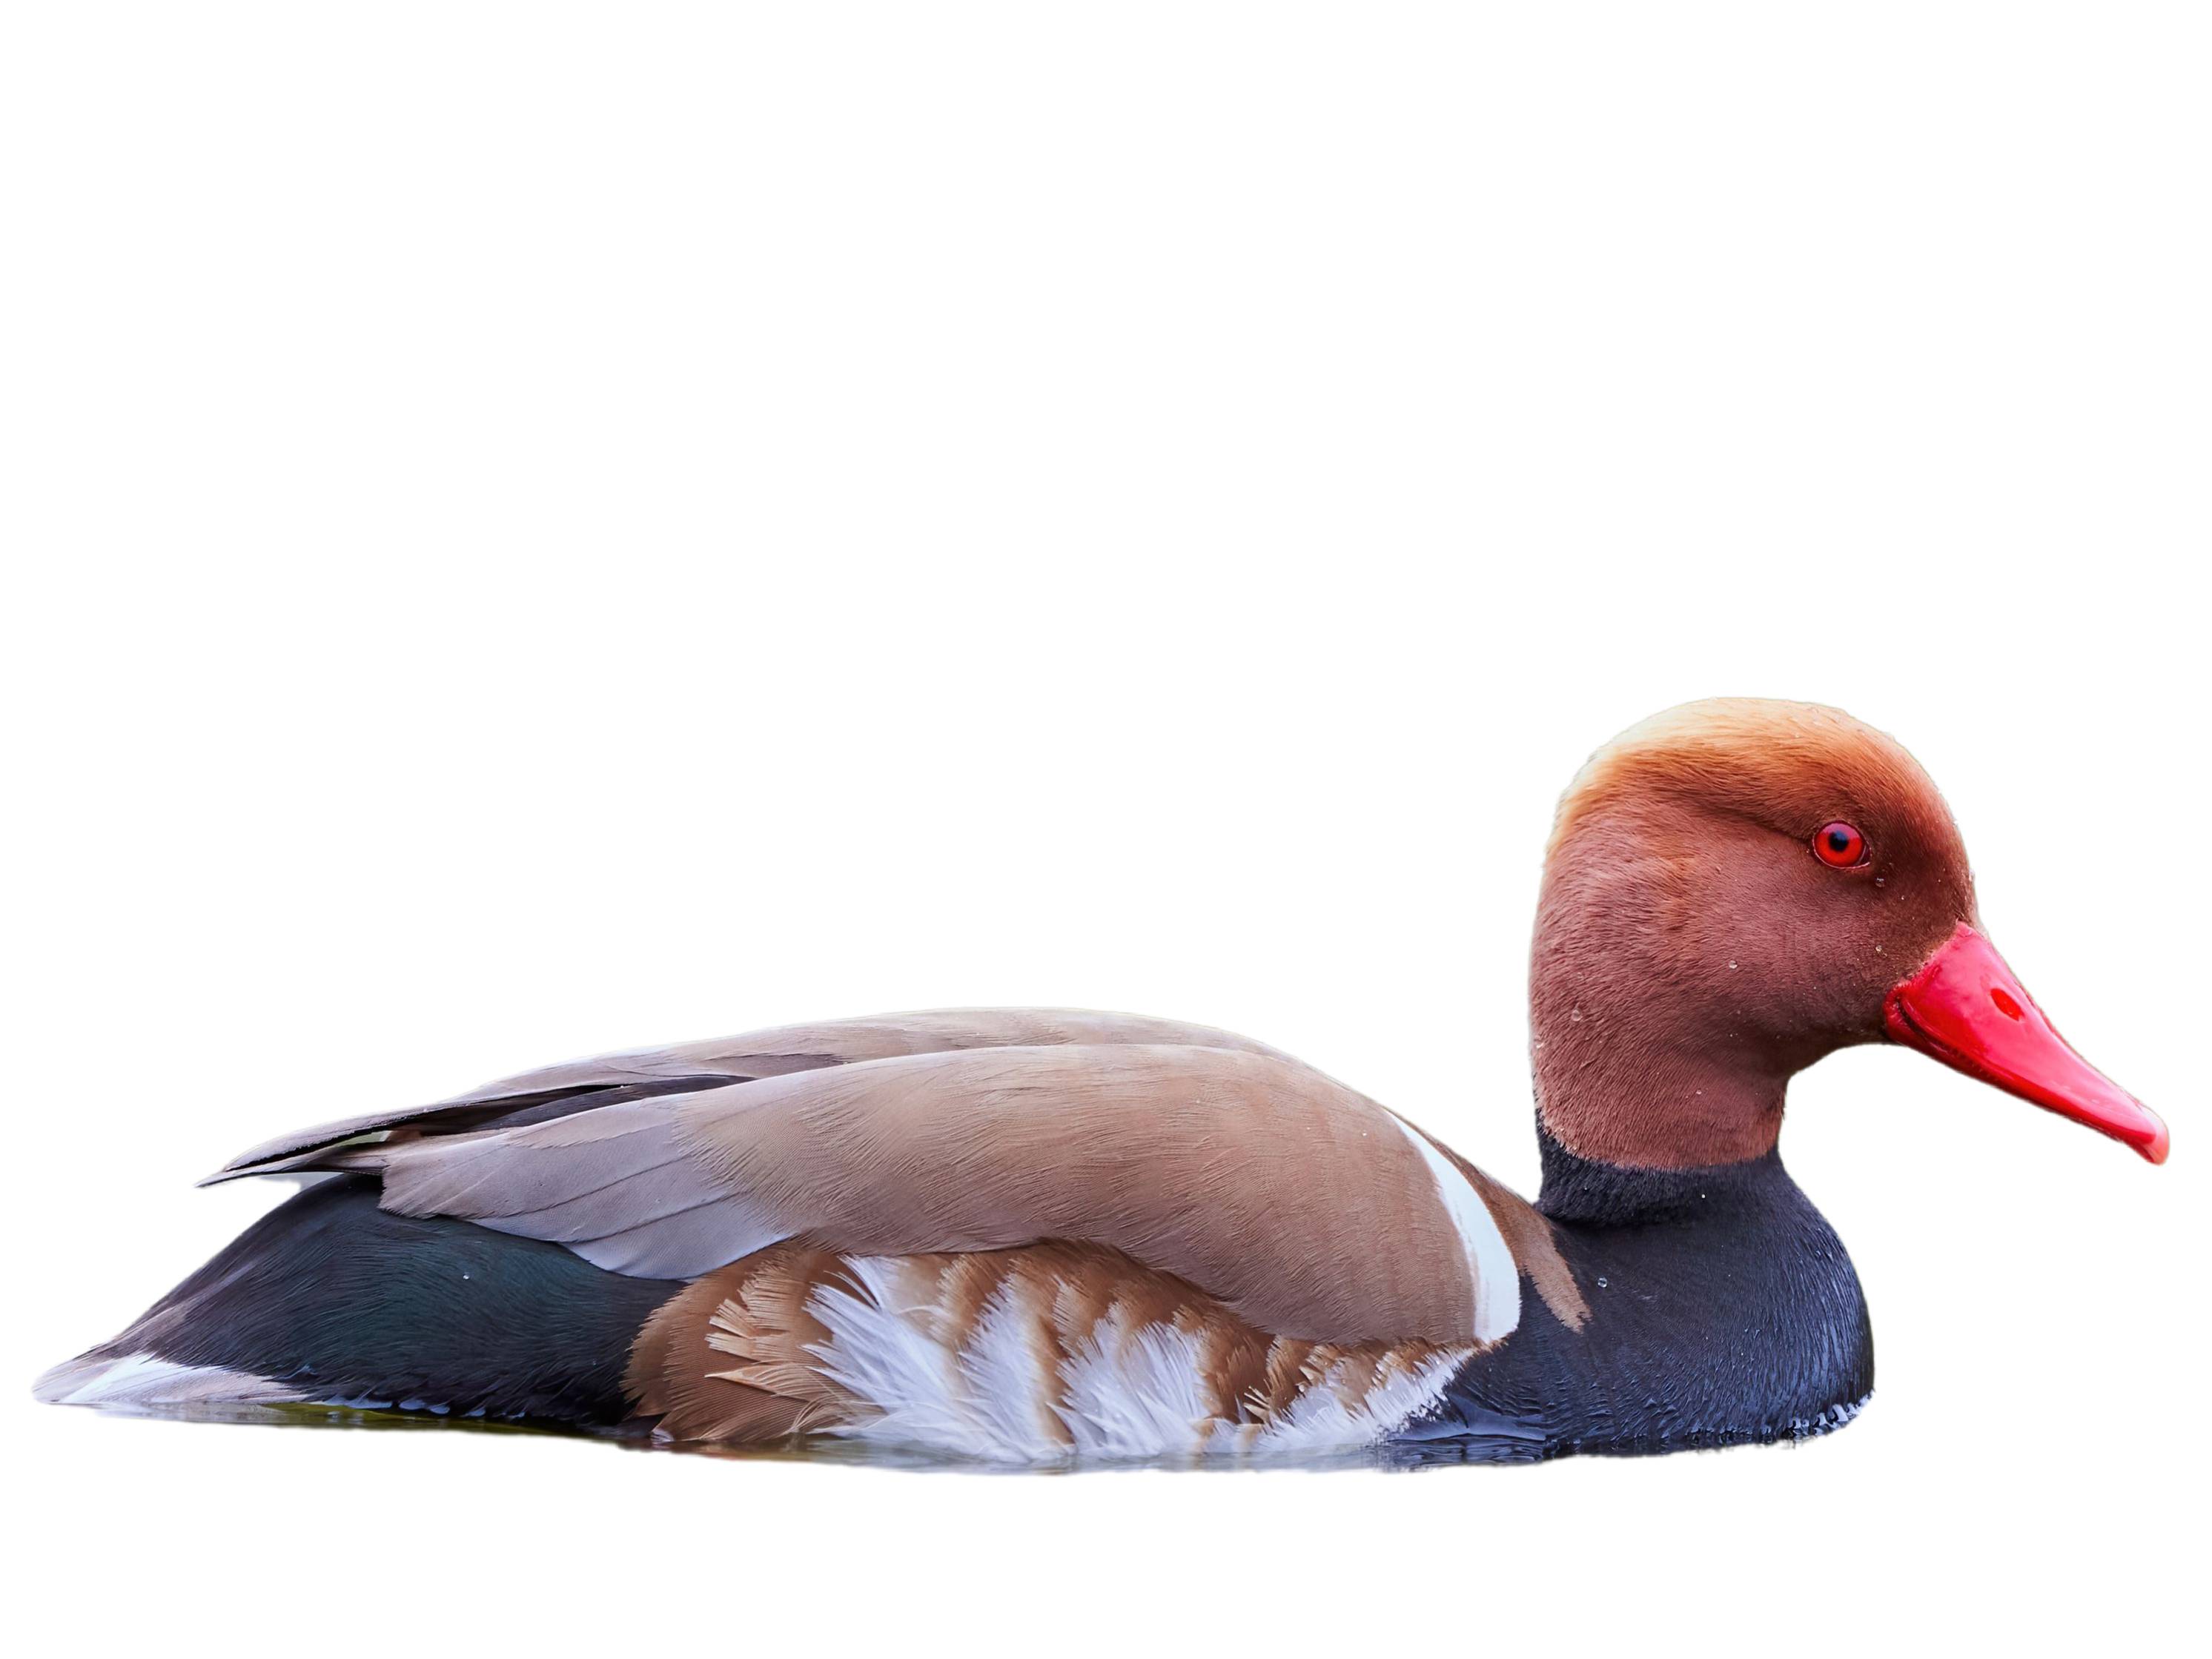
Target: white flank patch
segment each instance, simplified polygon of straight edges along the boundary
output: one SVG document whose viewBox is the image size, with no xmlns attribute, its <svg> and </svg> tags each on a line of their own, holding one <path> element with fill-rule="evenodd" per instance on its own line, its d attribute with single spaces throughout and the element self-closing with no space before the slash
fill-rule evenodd
<svg viewBox="0 0 2212 1659">
<path fill-rule="evenodd" d="M 1402 1427 L 1415 1413 L 1435 1402 L 1473 1351 L 1468 1347 L 1441 1351 L 1422 1367 L 1395 1376 L 1368 1391 L 1355 1405 L 1346 1406 L 1339 1383 L 1346 1362 L 1339 1361 L 1320 1382 L 1305 1389 L 1279 1417 L 1267 1425 L 1249 1444 L 1249 1455 L 1307 1457 L 1370 1446 Z"/>
<path fill-rule="evenodd" d="M 143 1353 L 109 1362 L 70 1362 L 40 1378 L 38 1397 L 53 1403 L 122 1409 L 225 1403 L 273 1404 L 301 1401 L 300 1392 L 261 1376 L 218 1368 L 183 1365 Z"/>
<path fill-rule="evenodd" d="M 1066 1455 L 1065 1443 L 1053 1432 L 1057 1422 L 1050 1405 L 1048 1376 L 1031 1332 L 1039 1316 L 1036 1310 L 1024 1306 L 1011 1280 L 993 1294 L 959 1362 L 970 1408 L 982 1421 L 988 1439 L 1007 1448 L 1025 1448 L 1019 1461 L 1048 1461 Z"/>
<path fill-rule="evenodd" d="M 1496 1222 L 1480 1196 L 1455 1164 L 1420 1133 L 1393 1115 L 1393 1119 L 1430 1168 L 1443 1203 L 1458 1233 L 1474 1286 L 1474 1336 L 1486 1344 L 1506 1335 L 1516 1328 L 1520 1313 L 1519 1268 Z"/>
<path fill-rule="evenodd" d="M 1188 1455 L 1202 1449 L 1213 1427 L 1214 1411 L 1200 1373 L 1201 1349 L 1197 1335 L 1157 1323 L 1130 1327 L 1118 1306 L 1100 1321 L 1088 1339 L 1072 1347 L 1064 1369 L 1066 1402 L 1064 1413 L 1080 1455 L 1104 1459 L 1140 1459 Z"/>
<path fill-rule="evenodd" d="M 1021 1408 L 1010 1400 L 979 1410 L 975 1389 L 959 1355 L 933 1338 L 927 1328 L 933 1308 L 902 1306 L 897 1290 L 904 1263 L 896 1257 L 847 1257 L 843 1264 L 862 1289 L 860 1297 L 829 1285 L 817 1290 L 808 1307 L 830 1334 L 827 1344 L 810 1346 L 825 1376 L 876 1409 L 877 1416 L 827 1430 L 835 1434 L 891 1446 L 928 1449 L 955 1456 L 993 1462 L 1033 1462 L 1048 1455 L 1041 1431 L 1020 1431 Z M 1006 1370 L 1002 1363 L 985 1364 L 980 1375 L 987 1382 Z"/>
<path fill-rule="evenodd" d="M 1370 1388 L 1372 1360 L 1340 1360 L 1271 1421 L 1236 1423 L 1223 1418 L 1205 1372 L 1203 1336 L 1167 1323 L 1132 1323 L 1125 1309 L 1115 1305 L 1087 1332 L 1060 1331 L 1066 1357 L 1054 1373 L 1048 1368 L 1035 1327 L 1052 1311 L 1012 1280 L 994 1291 L 962 1349 L 939 1340 L 945 1311 L 936 1304 L 934 1273 L 914 1277 L 902 1258 L 847 1257 L 843 1262 L 858 1291 L 820 1285 L 807 1305 L 829 1332 L 828 1341 L 808 1347 L 824 1376 L 863 1404 L 862 1415 L 821 1431 L 882 1445 L 990 1462 L 1026 1464 L 1179 1459 L 1197 1455 L 1304 1458 L 1372 1448 L 1436 1401 L 1474 1349 L 1458 1346 Z"/>
</svg>

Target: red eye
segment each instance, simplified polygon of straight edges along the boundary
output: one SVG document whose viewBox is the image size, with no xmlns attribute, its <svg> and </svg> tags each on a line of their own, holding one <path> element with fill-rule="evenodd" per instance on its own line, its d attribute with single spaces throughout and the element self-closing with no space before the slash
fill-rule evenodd
<svg viewBox="0 0 2212 1659">
<path fill-rule="evenodd" d="M 1864 865 L 1868 860 L 1867 843 L 1862 833 L 1851 824 L 1837 820 L 1824 825 L 1814 836 L 1812 845 L 1817 855 L 1824 863 L 1836 868 L 1851 868 Z"/>
</svg>

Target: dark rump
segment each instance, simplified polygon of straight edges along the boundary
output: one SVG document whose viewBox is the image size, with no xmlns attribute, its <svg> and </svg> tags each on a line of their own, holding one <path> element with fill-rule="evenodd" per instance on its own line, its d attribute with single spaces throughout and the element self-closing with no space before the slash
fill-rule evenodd
<svg viewBox="0 0 2212 1659">
<path fill-rule="evenodd" d="M 312 1401 L 346 1401 L 581 1425 L 616 1424 L 630 1413 L 621 1384 L 631 1341 L 651 1312 L 683 1286 L 677 1281 L 629 1278 L 598 1268 L 558 1246 L 503 1235 L 461 1220 L 398 1216 L 380 1210 L 373 1177 L 337 1177 L 298 1194 L 258 1222 L 92 1358 L 149 1353 L 179 1364 L 221 1368 L 280 1382 Z"/>
</svg>

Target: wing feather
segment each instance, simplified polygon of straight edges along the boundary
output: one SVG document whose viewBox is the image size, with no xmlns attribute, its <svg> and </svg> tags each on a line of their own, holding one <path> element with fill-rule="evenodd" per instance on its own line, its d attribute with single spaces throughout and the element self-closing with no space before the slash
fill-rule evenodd
<svg viewBox="0 0 2212 1659">
<path fill-rule="evenodd" d="M 394 1109 L 322 1125 L 266 1141 L 233 1159 L 204 1185 L 255 1175 L 325 1167 L 335 1151 L 350 1143 L 517 1127 L 625 1103 L 893 1056 L 994 1048 L 1107 1043 L 1166 1043 L 1264 1054 L 1275 1051 L 1227 1031 L 1145 1016 L 1079 1010 L 1014 1008 L 930 1011 L 772 1028 L 743 1035 L 568 1061 L 508 1077 L 431 1104 Z"/>
<path fill-rule="evenodd" d="M 861 1061 L 600 1109 L 547 1123 L 360 1146 L 343 1155 L 346 1167 L 382 1171 L 385 1207 L 405 1213 L 451 1215 L 567 1246 L 603 1267 L 653 1277 L 696 1278 L 772 1243 L 795 1237 L 861 1257 L 1008 1249 L 1053 1239 L 1103 1244 L 1188 1280 L 1270 1332 L 1320 1340 L 1474 1340 L 1482 1290 L 1497 1307 L 1517 1307 L 1517 1285 L 1478 1285 L 1471 1254 L 1427 1160 L 1400 1120 L 1342 1085 L 1273 1053 L 1123 1042 L 938 1052 Z"/>
</svg>

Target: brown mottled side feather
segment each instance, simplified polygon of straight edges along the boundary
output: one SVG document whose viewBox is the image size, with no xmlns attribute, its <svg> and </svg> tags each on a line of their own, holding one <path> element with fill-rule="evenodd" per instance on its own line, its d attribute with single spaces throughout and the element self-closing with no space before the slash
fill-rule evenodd
<svg viewBox="0 0 2212 1659">
<path fill-rule="evenodd" d="M 657 1418 L 663 1438 L 736 1443 L 769 1442 L 849 1419 L 854 1403 L 822 1374 L 815 1352 L 828 1342 L 828 1330 L 806 1310 L 805 1302 L 822 1285 L 840 1281 L 839 1261 L 832 1253 L 799 1245 L 776 1246 L 696 1281 L 655 1310 L 637 1334 L 623 1382 L 641 1416 Z"/>
<path fill-rule="evenodd" d="M 1445 1348 L 1424 1342 L 1320 1343 L 1271 1334 L 1176 1276 L 1150 1268 L 1108 1247 L 1054 1242 L 1014 1250 L 924 1254 L 897 1261 L 896 1310 L 958 1365 L 976 1340 L 987 1316 L 1017 1319 L 1042 1387 L 1032 1406 L 1041 1441 L 1072 1447 L 1066 1374 L 1073 1358 L 1112 1351 L 1109 1330 L 1170 1329 L 1198 1340 L 1200 1382 L 1211 1420 L 1256 1432 L 1288 1413 L 1310 1389 L 1328 1388 L 1355 1409 L 1372 1390 L 1433 1361 Z M 866 1297 L 842 1256 L 808 1244 L 775 1246 L 701 1279 L 658 1310 L 638 1334 L 625 1382 L 641 1415 L 657 1419 L 659 1436 L 681 1441 L 763 1442 L 866 1424 L 884 1403 L 856 1397 L 830 1375 L 836 1359 L 830 1334 L 809 1305 L 825 1288 Z"/>
</svg>

